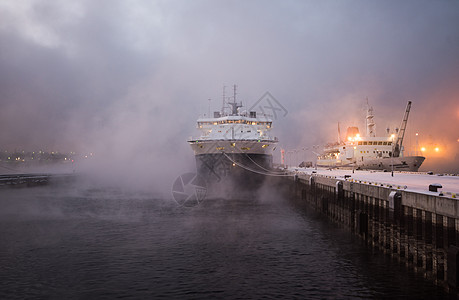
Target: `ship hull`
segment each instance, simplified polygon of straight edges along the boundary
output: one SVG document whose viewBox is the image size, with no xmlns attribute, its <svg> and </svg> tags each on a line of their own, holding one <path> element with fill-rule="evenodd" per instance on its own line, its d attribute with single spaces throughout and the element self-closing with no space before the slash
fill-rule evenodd
<svg viewBox="0 0 459 300">
<path fill-rule="evenodd" d="M 405 157 L 396 157 L 392 158 L 388 157 L 380 158 L 366 159 L 363 161 L 352 162 L 348 161 L 330 160 L 324 160 L 318 161 L 317 166 L 322 167 L 332 168 L 343 167 L 353 167 L 357 169 L 374 170 L 392 170 L 392 165 L 394 171 L 406 171 L 417 172 L 420 167 L 425 159 L 425 157 L 419 156 L 409 156 Z"/>
<path fill-rule="evenodd" d="M 264 182 L 266 177 L 275 173 L 273 170 L 273 159 L 272 154 L 275 149 L 277 142 L 276 140 L 252 139 L 228 139 L 214 140 L 210 139 L 208 140 L 192 140 L 188 141 L 195 154 L 197 174 L 206 182 L 208 188 L 217 191 L 218 194 L 225 194 L 224 196 L 241 191 L 256 191 Z"/>
<path fill-rule="evenodd" d="M 208 185 L 233 185 L 239 189 L 255 189 L 261 185 L 266 177 L 272 171 L 272 155 L 265 154 L 243 153 L 214 153 L 212 154 L 203 154 L 195 156 L 197 173 L 205 180 Z"/>
</svg>

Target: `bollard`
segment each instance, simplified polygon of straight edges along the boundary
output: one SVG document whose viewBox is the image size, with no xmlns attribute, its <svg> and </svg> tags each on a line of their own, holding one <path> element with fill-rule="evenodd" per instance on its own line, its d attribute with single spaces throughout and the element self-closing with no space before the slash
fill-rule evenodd
<svg viewBox="0 0 459 300">
<path fill-rule="evenodd" d="M 429 191 L 433 192 L 437 192 L 438 190 L 438 188 L 442 188 L 442 185 L 437 183 L 432 183 L 434 184 L 430 184 L 429 187 Z"/>
</svg>

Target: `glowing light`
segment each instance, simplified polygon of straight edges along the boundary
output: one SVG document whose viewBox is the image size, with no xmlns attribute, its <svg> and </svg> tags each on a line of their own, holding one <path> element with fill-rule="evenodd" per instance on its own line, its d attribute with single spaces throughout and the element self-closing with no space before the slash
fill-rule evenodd
<svg viewBox="0 0 459 300">
<path fill-rule="evenodd" d="M 434 150 L 437 152 L 439 152 L 439 148 L 437 146 Z"/>
<path fill-rule="evenodd" d="M 425 147 L 421 147 L 421 151 L 425 152 L 424 151 L 427 149 Z"/>
<path fill-rule="evenodd" d="M 234 162 L 232 165 L 233 167 L 237 165 L 235 164 Z"/>
</svg>

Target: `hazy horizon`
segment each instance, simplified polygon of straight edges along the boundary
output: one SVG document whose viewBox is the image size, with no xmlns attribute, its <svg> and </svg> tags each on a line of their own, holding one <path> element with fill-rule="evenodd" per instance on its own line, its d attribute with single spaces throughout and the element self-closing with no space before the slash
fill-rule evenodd
<svg viewBox="0 0 459 300">
<path fill-rule="evenodd" d="M 96 1 L 59 2 L 37 1 L 0 1 L 0 149 L 21 149 L 104 154 L 93 167 L 110 175 L 128 171 L 148 183 L 151 178 L 163 182 L 195 167 L 193 153 L 185 141 L 194 134 L 197 116 L 207 112 L 210 98 L 211 112 L 221 108 L 222 85 L 238 84 L 238 98 L 250 107 L 268 90 L 289 113 L 275 119 L 273 132 L 279 139 L 279 149 L 300 149 L 336 140 L 338 121 L 343 132 L 347 126 L 357 125 L 363 133 L 366 98 L 374 109 L 378 134 L 384 134 L 386 127 L 399 127 L 408 100 L 413 102 L 405 140 L 405 150 L 414 151 L 415 133 L 419 133 L 419 145 L 429 148 L 424 153 L 427 158 L 421 170 L 459 173 L 459 1 L 453 1 L 128 1 Z M 438 154 L 431 151 L 432 147 L 440 147 Z M 305 154 L 305 158 L 312 159 L 313 153 Z"/>
</svg>

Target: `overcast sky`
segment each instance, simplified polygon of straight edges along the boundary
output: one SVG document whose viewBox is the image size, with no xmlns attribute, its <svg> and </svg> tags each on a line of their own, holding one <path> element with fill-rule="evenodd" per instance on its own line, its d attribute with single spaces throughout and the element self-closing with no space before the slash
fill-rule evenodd
<svg viewBox="0 0 459 300">
<path fill-rule="evenodd" d="M 367 97 L 375 110 L 378 134 L 383 134 L 386 127 L 399 127 L 408 100 L 413 101 L 406 141 L 414 145 L 414 133 L 419 131 L 421 144 L 442 146 L 442 164 L 459 172 L 459 1 L 212 1 L 16 1 L 0 0 L 0 149 L 15 149 L 59 151 L 92 151 L 116 161 L 139 158 L 138 164 L 174 161 L 185 169 L 193 165 L 193 154 L 185 140 L 194 133 L 196 117 L 208 111 L 209 99 L 213 110 L 220 110 L 222 86 L 238 85 L 238 97 L 248 106 L 254 103 L 268 90 L 288 112 L 275 121 L 274 130 L 282 147 L 289 149 L 308 147 L 336 140 L 338 121 L 343 128 L 355 124 L 364 132 L 365 101 Z"/>
</svg>

